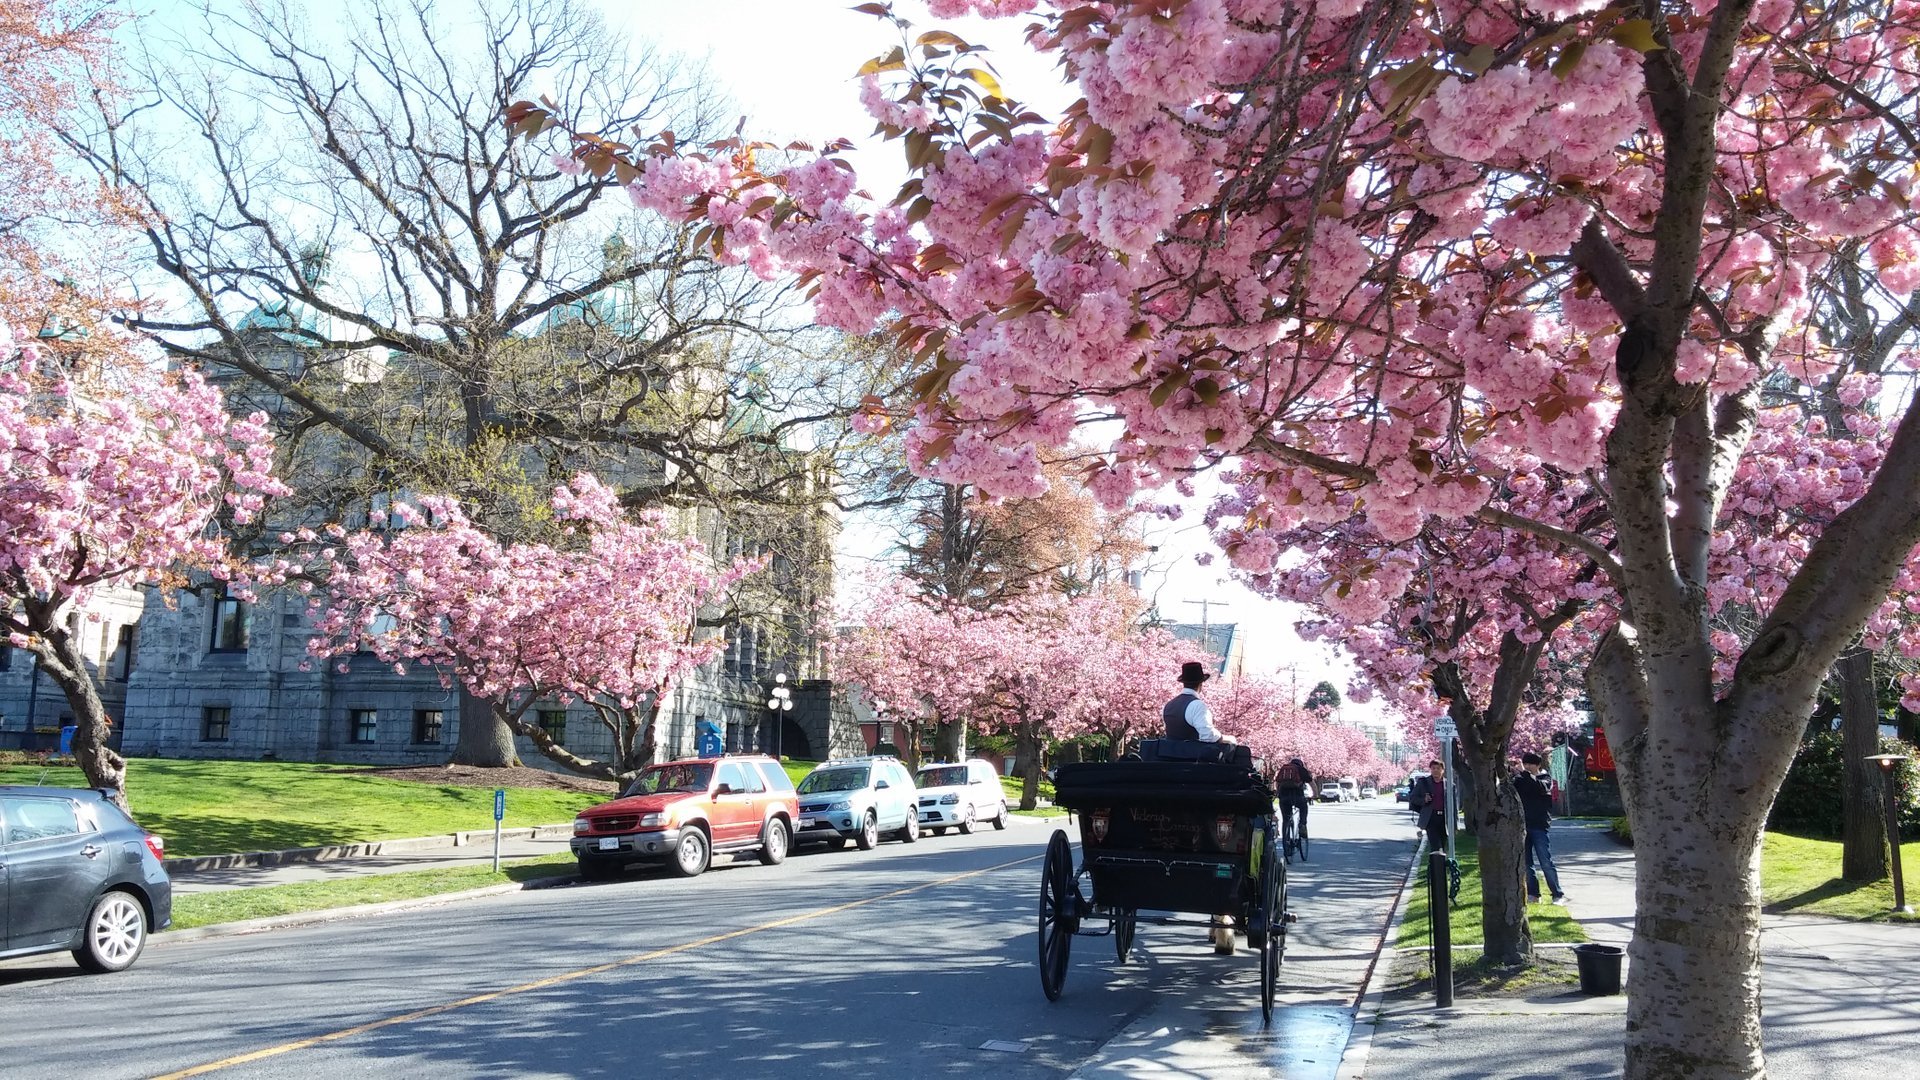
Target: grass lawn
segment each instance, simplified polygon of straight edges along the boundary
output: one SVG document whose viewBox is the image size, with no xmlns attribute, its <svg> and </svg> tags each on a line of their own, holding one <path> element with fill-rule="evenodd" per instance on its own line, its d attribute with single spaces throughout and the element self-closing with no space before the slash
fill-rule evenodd
<svg viewBox="0 0 1920 1080">
<path fill-rule="evenodd" d="M 1477 837 L 1462 833 L 1456 836 L 1456 851 L 1462 874 L 1458 903 L 1450 909 L 1450 937 L 1453 945 L 1475 945 L 1483 943 L 1481 887 L 1477 864 Z M 1583 942 L 1588 939 L 1577 922 L 1569 916 L 1563 906 L 1547 903 L 1529 905 L 1529 925 L 1535 943 Z M 1424 868 L 1410 891 L 1406 915 L 1400 930 L 1398 945 L 1404 948 L 1425 948 L 1430 947 L 1428 890 L 1424 881 Z"/>
<path fill-rule="evenodd" d="M 493 885 L 575 873 L 574 857 L 568 854 L 521 860 L 503 861 L 500 873 L 494 873 L 490 867 L 472 866 L 371 875 L 352 878 L 179 895 L 175 896 L 172 928 L 181 929 L 264 917 L 453 893 Z"/>
<path fill-rule="evenodd" d="M 278 762 L 152 759 L 136 758 L 128 762 L 128 794 L 137 821 L 164 838 L 170 856 L 237 853 L 422 836 L 491 828 L 493 789 L 417 783 L 370 776 L 358 766 Z M 509 788 L 504 826 L 521 827 L 570 821 L 578 810 L 602 800 L 593 794 L 546 789 Z M 77 767 L 0 766 L 0 784 L 35 784 L 44 772 L 46 785 L 85 786 Z"/>
<path fill-rule="evenodd" d="M 1864 883 L 1841 880 L 1842 846 L 1839 841 L 1817 840 L 1768 831 L 1764 838 L 1762 860 L 1762 892 L 1767 911 L 1778 913 L 1811 914 L 1858 920 L 1881 921 L 1920 921 L 1913 915 L 1892 915 L 1893 891 L 1890 879 Z M 1910 905 L 1920 903 L 1920 883 L 1912 876 L 1920 873 L 1920 841 L 1901 844 L 1903 870 L 1908 876 L 1907 897 Z"/>
</svg>

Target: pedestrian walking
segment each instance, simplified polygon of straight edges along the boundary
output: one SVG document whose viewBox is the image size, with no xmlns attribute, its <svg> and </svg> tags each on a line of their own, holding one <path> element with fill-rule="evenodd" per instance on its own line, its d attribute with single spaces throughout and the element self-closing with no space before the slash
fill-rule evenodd
<svg viewBox="0 0 1920 1080">
<path fill-rule="evenodd" d="M 1427 834 L 1430 850 L 1445 852 L 1447 843 L 1448 829 L 1446 805 L 1446 768 L 1439 759 L 1429 761 L 1429 774 L 1415 779 L 1409 793 L 1409 805 L 1415 814 L 1418 826 Z"/>
<path fill-rule="evenodd" d="M 1541 756 L 1527 752 L 1521 756 L 1522 770 L 1514 775 L 1514 783 L 1522 804 L 1526 830 L 1526 857 L 1527 889 L 1530 902 L 1539 902 L 1541 894 L 1539 876 L 1544 875 L 1552 901 L 1559 903 L 1565 900 L 1552 855 L 1549 831 L 1552 818 L 1552 785 Z M 1536 862 L 1540 871 L 1536 875 Z"/>
</svg>

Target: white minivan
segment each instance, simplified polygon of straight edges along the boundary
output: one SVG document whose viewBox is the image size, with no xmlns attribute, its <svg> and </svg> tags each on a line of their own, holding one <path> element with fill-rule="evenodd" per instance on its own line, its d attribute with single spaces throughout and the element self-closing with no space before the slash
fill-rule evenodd
<svg viewBox="0 0 1920 1080">
<path fill-rule="evenodd" d="M 976 759 L 961 763 L 930 764 L 920 768 L 916 777 L 918 787 L 917 808 L 920 828 L 939 836 L 952 826 L 963 834 L 970 834 L 976 822 L 991 822 L 997 830 L 1007 828 L 1008 809 L 1003 789 L 991 762 Z"/>
<path fill-rule="evenodd" d="M 1340 789 L 1340 802 L 1358 801 L 1361 797 L 1360 786 L 1356 777 L 1343 777 L 1338 780 L 1338 785 Z"/>
</svg>

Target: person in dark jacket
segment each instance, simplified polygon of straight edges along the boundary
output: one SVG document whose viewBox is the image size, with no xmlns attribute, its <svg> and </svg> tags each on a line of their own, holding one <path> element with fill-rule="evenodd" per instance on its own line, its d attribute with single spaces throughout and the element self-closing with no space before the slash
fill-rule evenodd
<svg viewBox="0 0 1920 1080">
<path fill-rule="evenodd" d="M 1526 829 L 1526 865 L 1529 900 L 1534 903 L 1540 901 L 1540 883 L 1536 871 L 1536 861 L 1545 878 L 1552 900 L 1557 903 L 1565 900 L 1553 860 L 1549 836 L 1552 796 L 1543 761 L 1536 753 L 1522 754 L 1522 770 L 1514 775 L 1514 784 L 1522 804 Z"/>
<path fill-rule="evenodd" d="M 1409 807 L 1415 814 L 1418 825 L 1427 834 L 1430 851 L 1445 851 L 1448 835 L 1445 788 L 1446 784 L 1446 769 L 1440 760 L 1436 759 L 1429 762 L 1429 775 L 1415 779 L 1410 789 Z"/>
</svg>

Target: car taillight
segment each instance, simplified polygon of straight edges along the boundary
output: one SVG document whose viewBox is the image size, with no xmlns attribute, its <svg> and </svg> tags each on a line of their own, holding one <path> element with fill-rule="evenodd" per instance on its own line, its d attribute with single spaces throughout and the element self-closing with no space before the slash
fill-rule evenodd
<svg viewBox="0 0 1920 1080">
<path fill-rule="evenodd" d="M 163 837 L 146 832 L 143 836 L 146 847 L 156 859 L 164 861 L 165 857 L 165 847 Z"/>
</svg>

